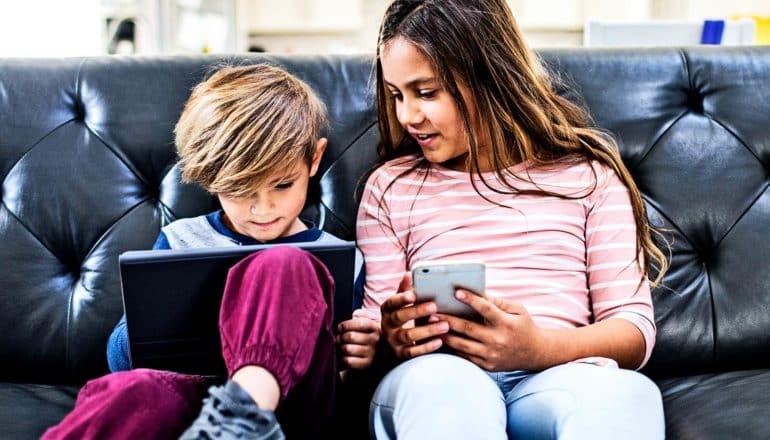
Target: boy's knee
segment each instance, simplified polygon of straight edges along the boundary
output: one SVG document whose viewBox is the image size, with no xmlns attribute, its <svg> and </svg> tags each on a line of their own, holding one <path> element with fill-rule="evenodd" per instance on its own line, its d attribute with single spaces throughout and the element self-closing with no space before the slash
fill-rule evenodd
<svg viewBox="0 0 770 440">
<path fill-rule="evenodd" d="M 314 257 L 308 252 L 295 246 L 276 246 L 260 251 L 245 258 L 241 263 L 248 266 L 257 265 L 261 269 L 269 269 L 270 271 L 291 270 L 295 270 L 299 267 L 313 267 L 309 264 L 313 261 Z"/>
<path fill-rule="evenodd" d="M 272 260 L 293 261 L 296 259 L 306 259 L 310 254 L 306 251 L 298 247 L 285 245 L 279 245 L 264 250 L 260 252 L 265 258 L 269 258 Z"/>
</svg>

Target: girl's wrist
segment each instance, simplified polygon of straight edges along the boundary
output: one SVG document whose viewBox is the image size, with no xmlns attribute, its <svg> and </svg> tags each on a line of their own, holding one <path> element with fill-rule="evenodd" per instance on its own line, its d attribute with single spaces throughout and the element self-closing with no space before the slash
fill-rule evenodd
<svg viewBox="0 0 770 440">
<path fill-rule="evenodd" d="M 580 357 L 575 353 L 576 349 L 575 345 L 569 343 L 569 339 L 563 330 L 555 329 L 546 329 L 542 328 L 538 330 L 540 334 L 539 340 L 538 355 L 535 357 L 536 361 L 536 370 L 544 370 L 551 367 L 569 362 Z"/>
</svg>

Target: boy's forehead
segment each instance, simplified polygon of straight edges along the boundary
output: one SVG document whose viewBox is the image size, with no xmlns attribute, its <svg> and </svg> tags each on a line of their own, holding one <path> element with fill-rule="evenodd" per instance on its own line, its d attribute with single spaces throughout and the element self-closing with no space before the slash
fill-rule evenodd
<svg viewBox="0 0 770 440">
<path fill-rule="evenodd" d="M 272 171 L 265 174 L 263 179 L 260 179 L 260 184 L 274 184 L 291 177 L 295 177 L 304 171 L 309 171 L 309 167 L 301 159 L 294 163 L 286 165 L 278 164 L 275 170 Z"/>
</svg>

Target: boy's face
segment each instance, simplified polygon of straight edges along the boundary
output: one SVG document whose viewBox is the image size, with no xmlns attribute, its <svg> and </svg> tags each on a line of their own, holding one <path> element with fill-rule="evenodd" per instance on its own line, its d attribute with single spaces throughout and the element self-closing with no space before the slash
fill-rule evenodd
<svg viewBox="0 0 770 440">
<path fill-rule="evenodd" d="M 305 203 L 309 178 L 316 174 L 327 140 L 323 138 L 318 141 L 310 168 L 304 161 L 300 161 L 289 167 L 279 170 L 262 185 L 255 189 L 255 195 L 250 197 L 232 197 L 221 194 L 217 196 L 225 214 L 224 223 L 234 231 L 253 238 L 261 242 L 265 242 L 292 235 L 307 229 L 298 217 Z"/>
</svg>

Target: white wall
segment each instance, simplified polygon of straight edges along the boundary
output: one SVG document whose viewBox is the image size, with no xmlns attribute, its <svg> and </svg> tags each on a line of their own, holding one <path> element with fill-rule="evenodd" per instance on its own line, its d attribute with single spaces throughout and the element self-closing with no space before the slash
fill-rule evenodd
<svg viewBox="0 0 770 440">
<path fill-rule="evenodd" d="M 0 0 L 0 57 L 28 57 L 96 55 L 102 52 L 102 25 L 100 15 L 99 0 Z"/>
<path fill-rule="evenodd" d="M 370 53 L 374 51 L 380 19 L 391 0 L 235 0 L 237 7 L 237 51 L 246 50 L 250 44 L 257 44 L 275 52 L 347 52 Z M 532 47 L 555 46 L 578 46 L 582 44 L 582 27 L 585 19 L 596 18 L 615 20 L 643 20 L 653 18 L 685 19 L 728 18 L 734 15 L 770 15 L 770 0 L 507 0 Z M 78 56 L 104 53 L 102 13 L 100 9 L 101 0 L 0 0 L 0 56 Z M 343 13 L 352 15 L 345 20 L 354 24 L 343 28 L 309 31 L 310 25 L 319 23 L 314 17 L 336 17 Z M 259 26 L 272 22 L 287 28 L 286 32 L 259 32 Z M 267 19 L 265 13 L 281 12 L 293 12 L 300 16 L 280 21 L 278 15 Z M 334 5 L 348 5 L 342 9 L 334 9 Z M 335 20 L 328 18 L 321 20 L 321 24 Z"/>
</svg>

